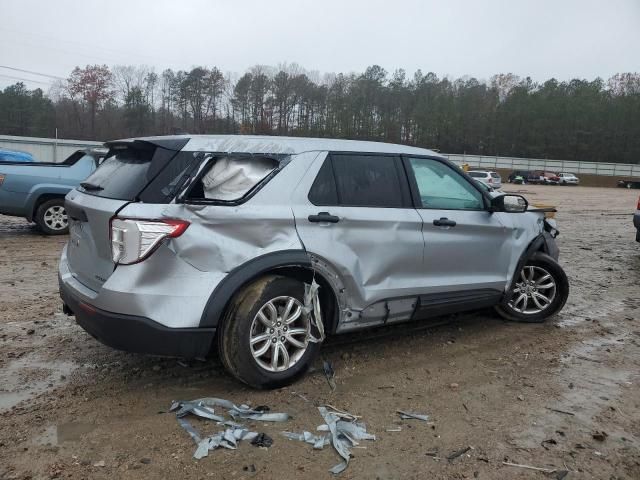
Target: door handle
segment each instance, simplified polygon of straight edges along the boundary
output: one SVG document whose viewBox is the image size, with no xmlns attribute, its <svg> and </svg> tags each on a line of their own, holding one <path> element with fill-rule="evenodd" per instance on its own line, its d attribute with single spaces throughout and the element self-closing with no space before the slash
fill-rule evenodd
<svg viewBox="0 0 640 480">
<path fill-rule="evenodd" d="M 338 223 L 341 219 L 337 216 L 332 215 L 328 212 L 320 212 L 315 215 L 309 215 L 308 218 L 309 222 L 316 223 Z"/>
<path fill-rule="evenodd" d="M 456 222 L 452 220 L 447 219 L 449 218 L 441 217 L 443 218 L 433 220 L 433 225 L 437 226 L 448 227 L 454 227 L 456 226 Z"/>
</svg>

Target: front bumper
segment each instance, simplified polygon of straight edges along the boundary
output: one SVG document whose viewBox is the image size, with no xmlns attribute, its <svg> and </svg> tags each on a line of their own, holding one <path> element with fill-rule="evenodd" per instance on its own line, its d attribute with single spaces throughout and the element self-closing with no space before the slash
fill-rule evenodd
<svg viewBox="0 0 640 480">
<path fill-rule="evenodd" d="M 216 328 L 170 328 L 144 317 L 114 313 L 99 309 L 77 297 L 70 286 L 60 281 L 60 294 L 65 306 L 65 312 L 75 315 L 77 323 L 91 335 L 102 343 L 116 349 L 131 352 L 166 356 L 192 358 L 203 357 L 207 355 L 211 348 L 215 334 Z"/>
</svg>

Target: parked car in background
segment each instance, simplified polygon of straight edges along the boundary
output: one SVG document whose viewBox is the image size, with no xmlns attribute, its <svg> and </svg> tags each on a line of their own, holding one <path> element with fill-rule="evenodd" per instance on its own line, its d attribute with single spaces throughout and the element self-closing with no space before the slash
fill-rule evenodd
<svg viewBox="0 0 640 480">
<path fill-rule="evenodd" d="M 559 264 L 553 226 L 520 195 L 488 194 L 455 165 L 431 151 L 402 145 L 331 139 L 217 135 L 140 138 L 108 143 L 110 150 L 100 168 L 67 195 L 65 203 L 70 221 L 70 237 L 59 262 L 59 282 L 64 312 L 75 316 L 78 324 L 101 342 L 121 350 L 171 356 L 204 357 L 215 347 L 224 366 L 237 379 L 259 389 L 287 385 L 302 376 L 317 355 L 325 336 L 478 308 L 493 307 L 505 318 L 523 322 L 541 322 L 563 308 L 569 291 L 568 279 Z"/>
<path fill-rule="evenodd" d="M 640 189 L 640 179 L 622 179 L 617 181 L 617 187 L 619 188 L 636 189 Z"/>
<path fill-rule="evenodd" d="M 490 186 L 482 181 L 474 178 L 474 181 L 482 190 L 492 194 L 493 193 L 497 191 L 491 186 Z"/>
<path fill-rule="evenodd" d="M 636 241 L 640 243 L 640 198 L 639 196 L 638 201 L 636 207 L 636 211 L 634 215 L 633 222 L 636 229 Z"/>
<path fill-rule="evenodd" d="M 552 172 L 536 170 L 529 172 L 527 179 L 527 183 L 535 184 L 554 185 L 559 185 L 560 177 L 556 174 Z"/>
<path fill-rule="evenodd" d="M 489 186 L 495 189 L 500 189 L 502 186 L 502 181 L 500 175 L 496 172 L 492 171 L 476 170 L 471 170 L 466 172 L 473 178 L 488 185 Z"/>
<path fill-rule="evenodd" d="M 9 150 L 5 149 L 0 149 L 0 162 L 14 162 L 18 163 L 33 162 L 35 161 L 33 157 L 30 153 L 18 151 Z"/>
<path fill-rule="evenodd" d="M 107 151 L 99 149 L 76 151 L 62 163 L 54 163 L 34 162 L 30 163 L 16 162 L 0 162 L 0 214 L 27 218 L 26 220 L 35 222 L 42 232 L 51 235 L 68 233 L 68 219 L 64 205 L 64 198 L 67 193 L 78 185 L 96 169 Z"/>
<path fill-rule="evenodd" d="M 515 170 L 509 175 L 508 180 L 507 178 L 508 183 L 520 184 L 524 184 L 529 175 L 529 171 L 519 170 Z"/>
<path fill-rule="evenodd" d="M 572 173 L 564 173 L 562 172 L 557 175 L 559 178 L 559 183 L 562 185 L 579 185 L 579 178 Z"/>
</svg>

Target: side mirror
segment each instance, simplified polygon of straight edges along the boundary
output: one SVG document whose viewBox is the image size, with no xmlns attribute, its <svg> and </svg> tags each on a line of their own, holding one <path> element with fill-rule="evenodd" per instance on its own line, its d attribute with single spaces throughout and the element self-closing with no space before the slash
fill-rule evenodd
<svg viewBox="0 0 640 480">
<path fill-rule="evenodd" d="M 528 207 L 528 203 L 524 196 L 512 194 L 505 194 L 493 198 L 491 204 L 491 212 L 522 213 L 526 211 Z"/>
</svg>

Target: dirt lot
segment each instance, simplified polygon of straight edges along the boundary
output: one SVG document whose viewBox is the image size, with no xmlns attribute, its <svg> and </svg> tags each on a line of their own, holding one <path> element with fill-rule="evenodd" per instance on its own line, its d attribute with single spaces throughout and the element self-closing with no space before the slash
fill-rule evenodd
<svg viewBox="0 0 640 480">
<path fill-rule="evenodd" d="M 57 258 L 66 238 L 43 237 L 21 219 L 0 218 L 0 478 L 280 478 L 330 478 L 327 469 L 340 461 L 332 447 L 314 451 L 310 445 L 287 440 L 278 432 L 312 430 L 322 422 L 315 406 L 327 403 L 362 416 L 378 440 L 361 443 L 342 478 L 471 478 L 490 479 L 543 478 L 565 478 L 640 479 L 640 245 L 635 242 L 631 215 L 639 192 L 619 189 L 526 186 L 519 189 L 532 201 L 559 205 L 561 262 L 569 274 L 572 290 L 564 312 L 544 325 L 506 323 L 488 310 L 448 318 L 445 325 L 417 328 L 413 325 L 339 338 L 324 346 L 322 356 L 333 363 L 338 387 L 332 393 L 323 375 L 320 361 L 307 377 L 291 387 L 269 392 L 251 391 L 226 376 L 217 360 L 191 362 L 145 357 L 111 350 L 91 338 L 61 311 L 56 278 Z M 242 443 L 237 450 L 216 450 L 200 461 L 193 459 L 194 444 L 167 409 L 173 399 L 190 399 L 213 396 L 289 412 L 294 418 L 286 424 L 253 423 L 254 429 L 270 434 L 275 442 L 269 450 Z M 398 419 L 397 408 L 430 414 L 433 423 Z M 553 474 L 504 465 L 503 461 L 556 470 Z M 219 430 L 210 422 L 192 420 L 203 434 Z M 470 450 L 450 461 L 446 457 L 469 446 Z"/>
</svg>

